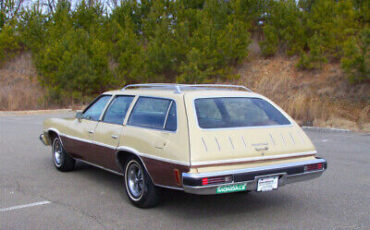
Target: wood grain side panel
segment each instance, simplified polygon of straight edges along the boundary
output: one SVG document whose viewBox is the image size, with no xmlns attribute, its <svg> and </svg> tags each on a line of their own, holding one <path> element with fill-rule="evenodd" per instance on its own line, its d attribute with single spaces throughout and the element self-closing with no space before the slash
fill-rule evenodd
<svg viewBox="0 0 370 230">
<path fill-rule="evenodd" d="M 89 151 L 90 143 L 80 141 L 66 137 L 61 135 L 60 137 L 64 148 L 72 157 L 86 160 L 88 159 L 86 157 Z"/>
<path fill-rule="evenodd" d="M 180 182 L 182 181 L 181 174 L 182 176 L 182 172 L 187 172 L 189 171 L 189 167 L 187 166 L 170 163 L 153 159 L 145 157 L 141 157 L 152 179 L 155 184 L 160 185 L 176 187 L 181 187 L 181 184 L 178 184 L 176 181 L 174 170 L 178 168 L 180 175 Z"/>
<path fill-rule="evenodd" d="M 116 160 L 116 154 L 115 156 L 116 151 L 115 149 L 95 144 L 91 144 L 91 157 L 90 162 L 94 163 L 103 167 L 117 172 L 122 173 L 122 171 L 118 164 Z"/>
<path fill-rule="evenodd" d="M 115 154 L 115 149 L 91 143 L 70 138 L 61 135 L 62 142 L 65 149 L 71 156 L 78 159 L 82 159 L 89 162 L 103 167 L 120 173 L 122 171 L 116 161 Z"/>
</svg>

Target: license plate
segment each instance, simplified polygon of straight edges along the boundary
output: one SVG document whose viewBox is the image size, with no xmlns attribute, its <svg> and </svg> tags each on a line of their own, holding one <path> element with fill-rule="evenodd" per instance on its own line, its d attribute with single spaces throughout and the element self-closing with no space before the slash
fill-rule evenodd
<svg viewBox="0 0 370 230">
<path fill-rule="evenodd" d="M 219 186 L 216 191 L 216 193 L 227 193 L 234 192 L 243 191 L 247 190 L 247 188 L 246 184 L 234 184 L 236 185 L 231 185 Z"/>
<path fill-rule="evenodd" d="M 262 178 L 258 180 L 257 191 L 270 191 L 278 188 L 278 176 L 274 176 L 276 177 L 270 177 Z"/>
</svg>

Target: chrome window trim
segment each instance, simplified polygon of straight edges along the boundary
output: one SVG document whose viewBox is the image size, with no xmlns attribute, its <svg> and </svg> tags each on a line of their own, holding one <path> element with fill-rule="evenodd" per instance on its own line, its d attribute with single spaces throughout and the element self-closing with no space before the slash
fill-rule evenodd
<svg viewBox="0 0 370 230">
<path fill-rule="evenodd" d="M 229 130 L 250 129 L 272 128 L 277 127 L 275 128 L 286 127 L 291 127 L 294 125 L 294 121 L 293 121 L 288 117 L 278 108 L 272 103 L 264 98 L 260 97 L 252 96 L 242 96 L 238 95 L 232 96 L 234 95 L 228 96 L 221 96 L 217 95 L 219 96 L 203 96 L 197 97 L 192 100 L 192 105 L 197 127 L 198 128 L 203 131 L 225 130 Z M 264 100 L 270 104 L 282 114 L 290 123 L 291 124 L 281 125 L 276 125 L 256 126 L 252 126 L 234 127 L 224 128 L 226 127 L 220 128 L 203 128 L 199 126 L 199 122 L 198 117 L 196 110 L 195 104 L 195 100 L 200 99 L 211 99 L 213 98 L 252 98 Z"/>
<path fill-rule="evenodd" d="M 165 129 L 165 127 L 167 123 L 168 116 L 173 103 L 173 101 L 170 101 L 170 103 L 167 110 L 164 122 L 162 129 Z"/>
<path fill-rule="evenodd" d="M 104 108 L 101 114 L 100 115 L 98 122 L 100 122 L 101 121 L 103 116 L 105 113 L 107 109 L 111 103 L 113 101 L 114 97 L 112 94 L 111 96 Z"/>
<path fill-rule="evenodd" d="M 171 131 L 163 129 L 158 128 L 154 128 L 145 126 L 134 125 L 126 124 L 126 126 L 134 127 L 139 128 L 145 129 L 149 129 L 154 131 L 158 131 L 168 133 L 176 133 L 177 131 L 178 130 L 174 131 Z"/>
</svg>

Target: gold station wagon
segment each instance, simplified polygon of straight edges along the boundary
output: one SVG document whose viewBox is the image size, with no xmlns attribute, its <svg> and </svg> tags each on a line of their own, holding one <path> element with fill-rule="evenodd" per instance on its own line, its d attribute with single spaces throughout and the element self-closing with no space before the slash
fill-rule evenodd
<svg viewBox="0 0 370 230">
<path fill-rule="evenodd" d="M 52 145 L 52 156 L 55 167 L 61 171 L 72 171 L 77 160 L 124 176 L 125 190 L 130 201 L 138 207 L 149 207 L 158 203 L 161 188 L 175 189 L 195 194 L 213 194 L 246 191 L 256 191 L 261 192 L 274 190 L 283 185 L 319 177 L 327 168 L 327 161 L 316 156 L 316 150 L 308 137 L 292 118 L 270 100 L 242 86 L 230 85 L 192 85 L 170 84 L 138 84 L 125 86 L 122 90 L 105 92 L 94 100 L 85 110 L 76 113 L 76 118 L 66 119 L 52 118 L 44 121 L 44 127 L 40 139 L 46 145 Z"/>
</svg>

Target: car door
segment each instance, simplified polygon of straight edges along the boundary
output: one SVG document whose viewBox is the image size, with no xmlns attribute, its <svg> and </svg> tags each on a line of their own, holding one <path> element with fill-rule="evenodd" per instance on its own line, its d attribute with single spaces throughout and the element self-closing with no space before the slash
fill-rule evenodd
<svg viewBox="0 0 370 230">
<path fill-rule="evenodd" d="M 126 95 L 116 95 L 111 101 L 100 121 L 98 123 L 94 133 L 93 142 L 93 147 L 92 151 L 93 159 L 91 159 L 91 162 L 112 170 L 119 172 L 120 170 L 117 164 L 115 156 L 116 147 L 119 145 L 120 136 L 121 136 L 123 128 L 123 124 L 127 113 L 134 98 L 134 96 Z"/>
<path fill-rule="evenodd" d="M 99 120 L 101 115 L 108 103 L 112 95 L 102 95 L 97 98 L 83 111 L 82 116 L 74 121 L 70 131 L 69 136 L 71 137 L 67 143 L 63 143 L 73 157 L 89 161 L 94 157 L 91 154 L 92 144 L 94 132 Z"/>
</svg>

